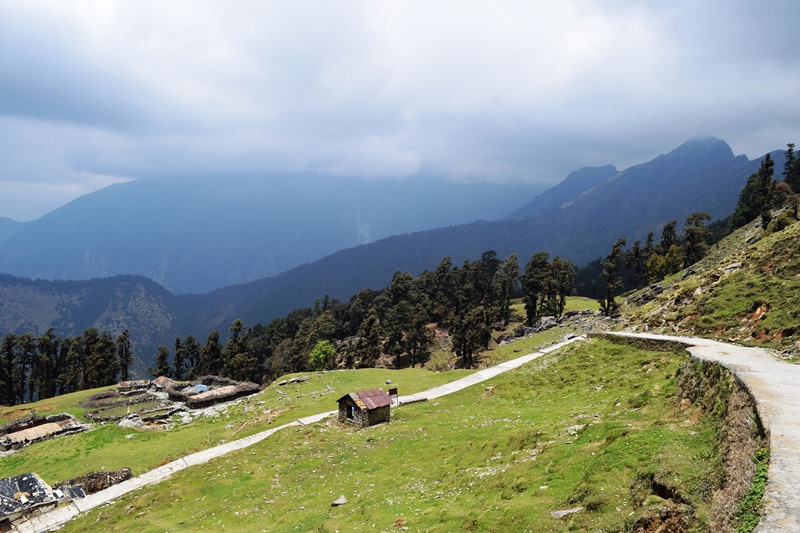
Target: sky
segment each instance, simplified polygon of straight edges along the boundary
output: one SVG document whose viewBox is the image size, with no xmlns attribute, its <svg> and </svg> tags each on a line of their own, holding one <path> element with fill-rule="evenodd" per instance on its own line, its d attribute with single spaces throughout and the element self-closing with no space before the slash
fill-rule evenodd
<svg viewBox="0 0 800 533">
<path fill-rule="evenodd" d="M 612 164 L 622 169 L 669 151 L 690 138 L 712 135 L 727 141 L 735 152 L 753 158 L 800 140 L 800 34 L 795 0 L 673 0 L 661 3 L 620 0 L 363 0 L 225 0 L 128 0 L 0 0 L 0 215 L 23 221 L 34 219 L 79 196 L 117 182 L 203 174 L 256 173 L 272 179 L 303 171 L 377 179 L 397 179 L 418 175 L 464 180 L 555 184 L 580 166 Z"/>
</svg>

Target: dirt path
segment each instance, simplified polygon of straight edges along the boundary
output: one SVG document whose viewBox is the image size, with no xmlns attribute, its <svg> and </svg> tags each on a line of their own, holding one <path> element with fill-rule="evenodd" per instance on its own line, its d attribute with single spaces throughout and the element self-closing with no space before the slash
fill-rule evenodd
<svg viewBox="0 0 800 533">
<path fill-rule="evenodd" d="M 800 532 L 800 366 L 780 360 L 765 349 L 743 347 L 700 338 L 645 334 L 613 333 L 618 335 L 656 340 L 677 341 L 687 345 L 688 350 L 695 358 L 718 363 L 730 370 L 744 383 L 754 397 L 759 414 L 770 435 L 770 454 L 769 477 L 764 497 L 765 513 L 756 531 L 760 533 L 773 532 Z"/>
</svg>

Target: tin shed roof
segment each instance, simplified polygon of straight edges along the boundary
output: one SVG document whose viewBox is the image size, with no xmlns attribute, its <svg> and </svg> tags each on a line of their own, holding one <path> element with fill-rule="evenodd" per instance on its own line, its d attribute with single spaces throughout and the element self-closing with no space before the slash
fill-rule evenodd
<svg viewBox="0 0 800 533">
<path fill-rule="evenodd" d="M 0 479 L 0 517 L 25 510 L 35 506 L 54 501 L 55 500 L 51 488 L 40 478 L 34 473 L 29 473 L 8 478 Z"/>
<path fill-rule="evenodd" d="M 392 405 L 392 399 L 386 392 L 379 388 L 349 393 L 338 400 L 340 400 L 349 396 L 360 408 L 369 410 Z"/>
</svg>

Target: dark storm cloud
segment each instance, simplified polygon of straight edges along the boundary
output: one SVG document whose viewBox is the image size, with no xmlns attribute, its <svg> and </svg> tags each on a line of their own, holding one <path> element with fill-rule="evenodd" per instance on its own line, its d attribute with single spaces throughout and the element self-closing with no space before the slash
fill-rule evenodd
<svg viewBox="0 0 800 533">
<path fill-rule="evenodd" d="M 33 218 L 74 197 L 119 180 L 167 175 L 312 169 L 336 175 L 357 175 L 372 179 L 434 173 L 458 179 L 557 181 L 579 166 L 611 163 L 623 168 L 661 154 L 693 136 L 713 134 L 728 141 L 737 152 L 753 157 L 800 139 L 800 108 L 792 104 L 800 87 L 799 40 L 791 1 L 739 1 L 720 4 L 691 0 L 659 3 L 599 2 L 324 1 L 260 2 L 36 1 L 0 2 L 0 215 Z"/>
</svg>

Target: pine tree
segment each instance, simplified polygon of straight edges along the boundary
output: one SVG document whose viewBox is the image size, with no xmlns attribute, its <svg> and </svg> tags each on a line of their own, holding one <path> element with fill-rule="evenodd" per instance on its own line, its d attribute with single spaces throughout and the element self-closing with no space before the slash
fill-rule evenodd
<svg viewBox="0 0 800 533">
<path fill-rule="evenodd" d="M 548 274 L 548 262 L 549 254 L 545 252 L 537 252 L 532 256 L 530 260 L 526 265 L 525 270 L 521 278 L 521 282 L 528 326 L 533 326 L 539 315 L 539 308 Z"/>
<path fill-rule="evenodd" d="M 666 255 L 672 245 L 678 244 L 678 239 L 676 230 L 677 220 L 672 220 L 667 222 L 662 229 L 661 236 L 658 248 L 658 252 L 662 255 Z"/>
<path fill-rule="evenodd" d="M 33 386 L 28 384 L 28 380 L 31 364 L 36 355 L 37 350 L 36 343 L 36 337 L 31 333 L 25 333 L 17 337 L 17 348 L 13 363 L 12 369 L 15 385 L 15 403 L 25 403 L 25 393 L 28 392 L 28 401 L 32 401 L 33 397 Z"/>
<path fill-rule="evenodd" d="M 201 368 L 200 375 L 205 375 L 209 374 L 216 375 L 221 375 L 223 367 L 222 348 L 219 342 L 219 334 L 216 329 L 209 333 L 206 342 L 201 351 Z"/>
<path fill-rule="evenodd" d="M 404 344 L 404 348 L 409 360 L 408 365 L 413 367 L 417 364 L 424 364 L 430 356 L 429 348 L 433 341 L 433 335 L 431 331 L 428 327 L 429 318 L 426 310 L 422 305 L 418 304 L 413 307 L 411 318 L 405 333 Z"/>
<path fill-rule="evenodd" d="M 783 176 L 784 180 L 789 186 L 794 193 L 800 194 L 800 158 L 797 158 L 793 143 L 787 143 L 787 150 L 785 153 L 785 160 Z"/>
<path fill-rule="evenodd" d="M 183 346 L 180 337 L 176 337 L 174 344 L 173 367 L 173 373 L 174 379 L 179 381 L 182 380 L 185 372 L 186 358 L 186 354 Z"/>
<path fill-rule="evenodd" d="M 356 362 L 358 367 L 365 368 L 373 367 L 380 356 L 381 352 L 381 322 L 377 310 L 372 308 L 365 319 L 361 324 L 357 333 L 359 338 L 357 346 L 357 355 L 358 359 Z"/>
<path fill-rule="evenodd" d="M 192 335 L 189 335 L 184 339 L 183 346 L 188 364 L 188 376 L 191 381 L 197 377 L 200 363 L 201 353 L 200 345 Z"/>
<path fill-rule="evenodd" d="M 130 339 L 130 335 L 127 329 L 118 335 L 116 342 L 116 349 L 120 372 L 120 381 L 128 381 L 129 377 L 129 369 L 133 359 L 133 353 Z"/>
<path fill-rule="evenodd" d="M 164 345 L 160 345 L 158 348 L 158 353 L 155 361 L 156 365 L 155 368 L 150 368 L 149 371 L 155 377 L 171 377 L 172 373 L 172 369 L 170 366 L 168 361 L 169 357 L 169 352 L 168 347 Z"/>
<path fill-rule="evenodd" d="M 751 175 L 740 193 L 739 200 L 729 223 L 730 230 L 734 230 L 747 224 L 762 215 L 762 227 L 766 228 L 771 220 L 771 210 L 774 197 L 774 182 L 772 182 L 774 163 L 769 153 L 762 161 L 758 172 Z"/>
<path fill-rule="evenodd" d="M 456 317 L 450 332 L 455 354 L 461 362 L 461 367 L 470 368 L 474 363 L 474 356 L 479 350 L 488 348 L 491 337 L 491 329 L 487 312 L 484 307 L 478 306 L 461 316 Z"/>
<path fill-rule="evenodd" d="M 710 236 L 710 230 L 704 223 L 710 219 L 710 215 L 704 212 L 695 212 L 686 219 L 685 226 L 685 257 L 683 266 L 686 268 L 700 260 L 706 255 L 708 248 L 708 239 Z"/>
<path fill-rule="evenodd" d="M 619 274 L 623 266 L 624 254 L 622 249 L 626 243 L 626 238 L 619 238 L 614 244 L 611 251 L 607 257 L 602 261 L 603 269 L 602 275 L 605 282 L 606 292 L 605 298 L 599 301 L 601 309 L 606 316 L 610 316 L 616 312 L 619 306 L 616 301 L 616 296 L 617 292 L 622 285 L 622 279 Z"/>
<path fill-rule="evenodd" d="M 95 350 L 95 361 L 97 362 L 96 383 L 92 386 L 96 387 L 108 385 L 116 382 L 119 367 L 117 357 L 116 345 L 111 335 L 107 332 L 103 332 L 99 335 Z"/>
<path fill-rule="evenodd" d="M 517 254 L 514 253 L 509 256 L 498 270 L 495 276 L 495 292 L 498 296 L 498 317 L 505 327 L 509 323 L 511 315 L 511 300 L 517 289 L 520 273 Z"/>
<path fill-rule="evenodd" d="M 457 301 L 457 292 L 455 284 L 452 261 L 449 256 L 442 259 L 433 273 L 431 282 L 432 302 L 431 314 L 434 321 L 444 326 L 448 325 L 454 313 Z"/>
<path fill-rule="evenodd" d="M 31 379 L 35 384 L 35 388 L 40 399 L 54 397 L 57 393 L 56 387 L 57 383 L 56 377 L 60 339 L 55 334 L 53 328 L 49 328 L 38 340 L 38 353 L 33 363 L 31 373 Z"/>
<path fill-rule="evenodd" d="M 762 222 L 762 228 L 766 229 L 772 219 L 771 212 L 774 200 L 775 190 L 773 179 L 774 169 L 774 163 L 770 155 L 771 154 L 767 154 L 764 159 L 758 173 L 759 179 L 758 178 L 759 189 L 761 192 L 760 200 L 758 207 Z"/>
<path fill-rule="evenodd" d="M 14 405 L 16 402 L 13 373 L 14 361 L 16 356 L 17 344 L 17 336 L 11 333 L 7 333 L 3 338 L 0 348 L 0 405 Z"/>
<path fill-rule="evenodd" d="M 558 289 L 557 294 L 558 299 L 556 316 L 560 317 L 563 313 L 566 306 L 566 300 L 567 296 L 571 295 L 575 289 L 576 273 L 576 269 L 571 260 L 560 260 L 557 266 L 553 268 L 553 274 L 557 280 L 557 285 Z"/>
</svg>

